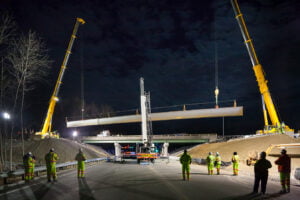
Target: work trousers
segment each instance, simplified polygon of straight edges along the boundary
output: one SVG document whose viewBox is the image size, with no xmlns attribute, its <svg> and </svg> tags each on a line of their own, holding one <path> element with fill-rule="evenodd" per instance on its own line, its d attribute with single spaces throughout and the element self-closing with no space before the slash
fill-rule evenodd
<svg viewBox="0 0 300 200">
<path fill-rule="evenodd" d="M 78 165 L 77 163 L 78 169 L 78 177 L 84 177 L 85 168 L 85 164 L 84 161 L 78 161 Z"/>
<path fill-rule="evenodd" d="M 216 164 L 216 167 L 215 165 L 217 172 L 217 174 L 221 174 L 220 173 L 221 164 Z"/>
<path fill-rule="evenodd" d="M 261 184 L 261 193 L 265 194 L 266 190 L 266 188 L 268 177 L 268 173 L 257 173 L 255 174 L 255 178 L 253 192 L 257 193 L 259 188 L 259 184 Z"/>
<path fill-rule="evenodd" d="M 182 172 L 183 180 L 185 180 L 187 174 L 187 180 L 189 180 L 190 168 L 189 164 L 182 164 Z"/>
<path fill-rule="evenodd" d="M 238 167 L 239 169 L 239 163 L 235 162 L 234 164 L 233 162 L 233 173 L 234 175 L 238 175 L 238 170 L 239 172 Z"/>
<path fill-rule="evenodd" d="M 290 173 L 288 172 L 279 172 L 280 176 L 280 180 L 282 188 L 284 191 L 288 191 L 289 193 L 290 189 Z"/>
<path fill-rule="evenodd" d="M 26 181 L 31 180 L 33 179 L 34 173 L 34 168 L 31 166 L 27 167 L 29 166 L 25 167 L 25 177 L 24 177 Z"/>
<path fill-rule="evenodd" d="M 56 168 L 56 164 L 52 163 L 50 164 L 48 164 L 47 167 L 47 177 L 50 182 L 52 176 L 53 180 L 56 180 L 57 178 Z"/>
</svg>

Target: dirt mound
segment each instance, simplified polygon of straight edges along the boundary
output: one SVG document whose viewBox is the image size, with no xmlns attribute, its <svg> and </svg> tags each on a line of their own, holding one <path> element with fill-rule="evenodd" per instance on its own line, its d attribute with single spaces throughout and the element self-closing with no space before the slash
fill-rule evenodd
<svg viewBox="0 0 300 200">
<path fill-rule="evenodd" d="M 281 144 L 296 143 L 300 143 L 300 139 L 295 139 L 283 134 L 276 135 L 271 135 L 249 138 L 237 139 L 225 142 L 205 144 L 199 145 L 193 148 L 189 151 L 190 155 L 194 158 L 206 158 L 209 151 L 214 153 L 219 152 L 221 156 L 223 161 L 230 162 L 233 152 L 237 152 L 240 158 L 241 170 L 253 170 L 253 168 L 246 166 L 246 160 L 249 155 L 262 152 L 262 151 L 266 151 L 268 147 L 272 144 Z M 299 157 L 292 157 L 292 170 L 300 167 L 300 157 L 299 159 L 300 151 L 300 147 L 296 148 L 287 148 L 288 154 L 297 155 Z M 278 158 L 275 156 L 269 156 L 266 158 L 271 161 L 273 165 L 272 172 L 277 173 L 277 169 L 273 163 Z M 273 148 L 270 154 L 280 155 L 281 149 L 277 148 Z"/>
<path fill-rule="evenodd" d="M 239 156 L 241 160 L 246 160 L 249 153 L 253 153 L 255 151 L 259 152 L 266 151 L 268 147 L 272 144 L 278 144 L 299 143 L 300 139 L 295 139 L 290 137 L 286 135 L 281 134 L 279 135 L 271 135 L 258 137 L 250 138 L 237 139 L 225 142 L 215 143 L 206 144 L 200 145 L 190 150 L 189 152 L 193 157 L 202 158 L 206 158 L 209 152 L 218 152 L 222 155 L 222 159 L 226 160 L 230 160 L 234 151 L 238 152 Z M 287 149 L 289 154 L 293 150 L 293 153 L 300 153 L 300 148 L 294 148 L 292 149 Z M 280 154 L 280 149 L 274 148 L 271 153 L 276 153 Z"/>
<path fill-rule="evenodd" d="M 84 153 L 88 159 L 103 157 L 107 157 L 107 153 L 104 150 L 97 146 L 78 143 L 75 141 L 64 139 L 45 139 L 37 141 L 25 141 L 25 152 L 32 152 L 36 157 L 36 165 L 45 165 L 45 161 L 44 159 L 46 152 L 47 154 L 52 147 L 55 151 L 59 157 L 58 163 L 62 163 L 66 162 L 73 161 L 75 157 L 78 152 L 79 148 L 82 148 Z M 18 163 L 22 163 L 22 148 L 20 143 L 15 145 L 13 155 L 13 162 Z"/>
</svg>

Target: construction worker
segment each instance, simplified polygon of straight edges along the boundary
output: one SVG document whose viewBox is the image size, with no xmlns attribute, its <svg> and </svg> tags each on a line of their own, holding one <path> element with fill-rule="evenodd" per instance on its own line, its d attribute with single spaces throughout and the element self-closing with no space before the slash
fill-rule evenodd
<svg viewBox="0 0 300 200">
<path fill-rule="evenodd" d="M 265 194 L 268 177 L 268 169 L 272 167 L 272 165 L 269 160 L 266 159 L 266 152 L 261 152 L 260 157 L 259 161 L 258 159 L 254 166 L 255 179 L 254 183 L 253 194 L 258 193 L 259 184 L 261 181 L 261 193 L 264 194 Z"/>
<path fill-rule="evenodd" d="M 33 153 L 29 152 L 23 156 L 23 161 L 25 172 L 25 176 L 24 178 L 26 182 L 28 182 L 33 179 L 34 173 L 34 167 L 35 159 L 33 159 L 32 154 Z"/>
<path fill-rule="evenodd" d="M 77 159 L 78 176 L 76 177 L 81 178 L 83 178 L 84 177 L 85 163 L 84 161 L 86 160 L 86 156 L 83 153 L 81 148 L 80 148 L 78 153 L 75 158 L 76 161 Z"/>
<path fill-rule="evenodd" d="M 182 172 L 183 180 L 185 180 L 186 178 L 186 174 L 187 176 L 187 180 L 189 181 L 190 175 L 190 165 L 192 161 L 191 157 L 188 153 L 187 155 L 187 150 L 185 149 L 183 154 L 182 154 L 180 158 L 180 162 L 182 165 Z"/>
<path fill-rule="evenodd" d="M 284 149 L 282 149 L 281 154 L 281 155 L 275 162 L 276 165 L 278 165 L 278 169 L 280 177 L 280 183 L 281 181 L 282 190 L 279 192 L 282 193 L 286 193 L 290 192 L 290 182 L 291 164 L 291 158 L 287 155 L 287 151 Z"/>
<path fill-rule="evenodd" d="M 53 181 L 57 181 L 56 164 L 57 160 L 59 159 L 57 154 L 54 152 L 54 148 L 51 148 L 49 152 L 45 156 L 46 165 L 47 169 L 47 174 L 48 182 L 51 182 L 51 176 L 53 179 Z"/>
<path fill-rule="evenodd" d="M 214 164 L 215 158 L 212 154 L 212 152 L 209 152 L 209 154 L 206 159 L 206 161 L 208 169 L 208 173 L 209 175 L 213 175 Z"/>
<path fill-rule="evenodd" d="M 216 152 L 215 161 L 215 167 L 217 171 L 217 175 L 221 174 L 220 173 L 221 162 L 221 158 L 219 152 Z"/>
<path fill-rule="evenodd" d="M 236 176 L 238 175 L 239 167 L 239 157 L 237 153 L 238 152 L 234 152 L 232 157 L 233 169 L 233 175 Z"/>
</svg>

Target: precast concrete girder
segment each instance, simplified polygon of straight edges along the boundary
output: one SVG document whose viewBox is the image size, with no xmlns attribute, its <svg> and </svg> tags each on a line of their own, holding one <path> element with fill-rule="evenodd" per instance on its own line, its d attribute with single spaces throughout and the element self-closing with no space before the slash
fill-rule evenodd
<svg viewBox="0 0 300 200">
<path fill-rule="evenodd" d="M 228 107 L 218 108 L 204 109 L 200 109 L 180 111 L 163 112 L 155 113 L 150 113 L 151 121 L 160 121 L 171 120 L 186 119 L 205 118 L 228 117 L 239 116 L 243 116 L 243 106 L 237 107 Z M 67 121 L 67 128 L 76 127 L 81 127 L 97 125 L 122 124 L 120 123 L 134 123 L 141 122 L 141 115 L 129 115 L 125 116 L 122 116 L 102 118 L 91 119 L 74 121 Z"/>
</svg>

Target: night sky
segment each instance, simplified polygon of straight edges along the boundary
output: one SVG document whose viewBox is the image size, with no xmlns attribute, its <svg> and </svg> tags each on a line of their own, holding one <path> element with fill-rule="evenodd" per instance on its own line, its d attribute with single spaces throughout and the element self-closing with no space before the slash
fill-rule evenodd
<svg viewBox="0 0 300 200">
<path fill-rule="evenodd" d="M 60 101 L 56 108 L 54 118 L 54 129 L 59 129 L 63 135 L 67 135 L 70 130 L 65 129 L 64 117 L 75 117 L 80 115 L 81 83 L 81 73 L 84 68 L 84 97 L 87 105 L 95 104 L 99 107 L 106 105 L 111 107 L 114 112 L 139 108 L 139 77 L 145 77 L 145 90 L 151 92 L 151 104 L 154 112 L 160 111 L 157 107 L 208 102 L 214 102 L 215 76 L 215 43 L 218 50 L 218 84 L 220 92 L 219 101 L 231 101 L 235 98 L 238 105 L 244 106 L 244 117 L 225 118 L 225 134 L 240 134 L 253 133 L 264 126 L 261 99 L 251 63 L 229 0 L 212 0 L 208 1 L 190 0 L 179 1 L 175 0 L 92 0 L 85 1 L 73 0 L 25 0 L 1 0 L 1 10 L 8 10 L 14 17 L 19 27 L 19 31 L 26 32 L 30 29 L 36 31 L 45 42 L 49 50 L 50 58 L 54 61 L 48 78 L 49 84 L 41 83 L 38 88 L 27 96 L 27 110 L 26 115 L 27 123 L 39 129 L 47 109 L 49 99 L 55 83 L 76 18 L 81 17 L 86 21 L 86 25 L 80 26 L 60 92 Z M 239 4 L 251 36 L 259 59 L 265 71 L 271 93 L 281 119 L 292 128 L 299 129 L 300 97 L 299 63 L 300 37 L 300 0 L 240 0 Z M 222 118 L 202 119 L 162 122 L 153 122 L 154 133 L 215 133 L 222 134 Z M 97 126 L 94 130 L 110 129 L 114 132 L 140 134 L 140 123 L 131 125 Z M 213 107 L 212 103 L 201 106 L 204 108 Z M 220 106 L 229 105 L 220 103 Z"/>
</svg>

